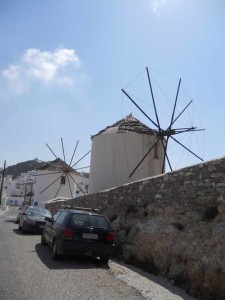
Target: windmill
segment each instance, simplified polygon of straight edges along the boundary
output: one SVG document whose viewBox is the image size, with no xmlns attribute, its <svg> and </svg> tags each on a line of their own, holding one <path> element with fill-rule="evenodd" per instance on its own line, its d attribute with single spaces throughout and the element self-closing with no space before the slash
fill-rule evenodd
<svg viewBox="0 0 225 300">
<path fill-rule="evenodd" d="M 165 170 L 165 166 L 166 160 L 172 172 L 172 168 L 171 163 L 167 153 L 169 141 L 172 140 L 187 151 L 202 161 L 204 160 L 196 154 L 187 147 L 176 138 L 174 136 L 179 134 L 201 131 L 205 129 L 196 129 L 198 128 L 193 126 L 189 127 L 178 128 L 174 127 L 175 123 L 187 109 L 193 101 L 192 99 L 176 116 L 176 111 L 178 98 L 181 82 L 181 77 L 179 80 L 174 103 L 172 113 L 169 124 L 165 129 L 161 126 L 158 114 L 155 100 L 150 76 L 149 72 L 148 67 L 146 67 L 147 77 L 150 90 L 151 97 L 154 109 L 155 117 L 156 121 L 149 117 L 147 114 L 134 100 L 123 88 L 122 92 L 155 127 L 156 129 L 156 140 L 154 144 L 150 148 L 143 157 L 130 174 L 129 177 L 133 177 L 132 176 L 140 166 L 152 150 L 160 143 L 161 143 L 163 150 L 163 162 L 161 171 L 163 174 Z"/>
<path fill-rule="evenodd" d="M 66 159 L 63 141 L 62 137 L 61 139 L 61 143 L 63 155 L 63 159 L 60 158 L 56 156 L 56 155 L 49 145 L 46 143 L 47 147 L 56 159 L 54 161 L 48 162 L 47 163 L 38 159 L 40 161 L 44 163 L 46 163 L 38 170 L 46 170 L 44 169 L 51 167 L 49 168 L 53 171 L 52 172 L 36 174 L 35 176 L 37 177 L 39 176 L 43 176 L 59 174 L 59 176 L 51 182 L 43 189 L 38 194 L 42 194 L 46 191 L 52 186 L 58 184 L 58 188 L 55 194 L 55 198 L 57 197 L 62 187 L 62 186 L 66 184 L 66 180 L 68 182 L 71 198 L 73 198 L 73 194 L 71 186 L 72 183 L 75 183 L 79 188 L 84 195 L 86 192 L 80 184 L 75 180 L 74 175 L 80 175 L 77 171 L 82 169 L 89 168 L 89 166 L 74 168 L 74 166 L 75 166 L 91 152 L 89 151 L 74 163 L 73 162 L 79 142 L 79 139 L 76 144 L 71 158 L 69 164 L 67 164 Z"/>
</svg>

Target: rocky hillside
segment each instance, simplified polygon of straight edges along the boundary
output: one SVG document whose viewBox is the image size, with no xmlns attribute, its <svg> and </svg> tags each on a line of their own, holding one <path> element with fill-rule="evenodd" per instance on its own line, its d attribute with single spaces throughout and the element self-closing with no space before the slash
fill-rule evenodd
<svg viewBox="0 0 225 300">
<path fill-rule="evenodd" d="M 45 164 L 44 162 L 39 162 L 39 161 L 35 159 L 33 160 L 25 161 L 12 166 L 8 166 L 5 171 L 5 175 L 13 175 L 13 179 L 20 175 L 22 173 L 26 173 L 29 171 L 34 170 L 39 168 Z M 89 178 L 89 173 L 85 172 L 82 172 L 82 176 L 86 178 Z M 4 169 L 0 169 L 0 174 L 2 174 L 3 170 Z"/>
<path fill-rule="evenodd" d="M 5 171 L 5 175 L 13 175 L 13 178 L 15 178 L 22 173 L 25 173 L 29 171 L 34 170 L 42 166 L 44 164 L 36 160 L 31 160 L 23 162 L 22 162 L 12 166 L 8 166 Z M 1 175 L 2 173 L 2 171 L 0 171 Z"/>
</svg>

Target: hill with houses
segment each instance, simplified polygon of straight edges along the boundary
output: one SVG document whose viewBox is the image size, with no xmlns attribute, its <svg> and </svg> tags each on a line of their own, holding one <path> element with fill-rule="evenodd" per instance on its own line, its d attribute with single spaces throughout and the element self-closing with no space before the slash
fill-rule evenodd
<svg viewBox="0 0 225 300">
<path fill-rule="evenodd" d="M 36 159 L 32 160 L 21 162 L 15 165 L 9 166 L 5 169 L 5 175 L 13 175 L 13 179 L 14 179 L 22 173 L 26 173 L 29 171 L 35 170 L 38 169 L 43 166 L 49 162 L 40 162 Z M 82 172 L 82 176 L 86 178 L 89 178 L 89 173 L 87 172 Z M 0 172 L 1 175 L 3 171 L 3 168 Z"/>
</svg>

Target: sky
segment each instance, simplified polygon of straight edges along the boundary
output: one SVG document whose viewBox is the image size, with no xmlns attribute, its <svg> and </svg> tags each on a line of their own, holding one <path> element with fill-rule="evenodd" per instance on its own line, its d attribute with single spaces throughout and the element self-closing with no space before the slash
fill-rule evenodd
<svg viewBox="0 0 225 300">
<path fill-rule="evenodd" d="M 41 0 L 37 1 L 21 0 L 0 0 L 0 123 L 1 146 L 0 151 L 0 166 L 7 162 L 7 166 L 35 158 L 46 161 L 55 159 L 53 155 L 46 145 L 46 142 L 57 156 L 63 158 L 61 142 L 62 137 L 67 162 L 71 159 L 77 140 L 79 142 L 74 159 L 74 163 L 91 149 L 91 136 L 110 125 L 130 114 L 153 129 L 154 126 L 131 102 L 120 90 L 124 89 L 155 123 L 156 118 L 147 79 L 146 66 L 149 70 L 161 128 L 166 129 L 169 125 L 180 77 L 181 81 L 175 116 L 192 100 L 194 100 L 177 121 L 175 128 L 187 128 L 194 127 L 206 130 L 175 136 L 178 140 L 205 161 L 225 156 L 225 139 L 223 135 L 225 124 L 224 112 L 225 28 L 225 2 L 221 0 L 88 0 Z M 172 142 L 168 150 L 174 169 L 201 162 L 183 147 Z M 77 167 L 90 165 L 90 154 Z"/>
</svg>

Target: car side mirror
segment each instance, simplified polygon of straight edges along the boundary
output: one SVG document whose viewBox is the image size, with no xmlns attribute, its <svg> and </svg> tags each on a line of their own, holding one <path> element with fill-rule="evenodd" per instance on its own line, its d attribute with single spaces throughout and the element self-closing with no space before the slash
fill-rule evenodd
<svg viewBox="0 0 225 300">
<path fill-rule="evenodd" d="M 45 220 L 48 222 L 52 222 L 54 220 L 50 217 L 45 217 Z"/>
</svg>

